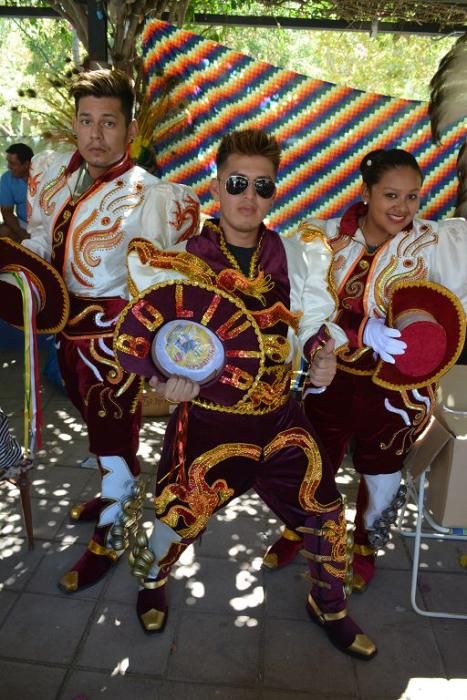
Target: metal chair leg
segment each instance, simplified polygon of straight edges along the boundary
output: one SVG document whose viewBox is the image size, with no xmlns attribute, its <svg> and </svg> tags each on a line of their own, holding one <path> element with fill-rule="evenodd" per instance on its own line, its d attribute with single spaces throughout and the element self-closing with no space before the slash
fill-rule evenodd
<svg viewBox="0 0 467 700">
<path fill-rule="evenodd" d="M 454 540 L 466 540 L 464 536 L 429 533 L 423 532 L 423 520 L 425 516 L 425 492 L 427 469 L 420 475 L 418 488 L 417 509 L 418 509 L 414 537 L 414 547 L 411 582 L 411 603 L 415 612 L 422 616 L 436 618 L 459 619 L 463 620 L 467 619 L 467 614 L 427 610 L 420 607 L 417 602 L 417 596 L 419 572 L 421 546 L 422 538 Z"/>
</svg>

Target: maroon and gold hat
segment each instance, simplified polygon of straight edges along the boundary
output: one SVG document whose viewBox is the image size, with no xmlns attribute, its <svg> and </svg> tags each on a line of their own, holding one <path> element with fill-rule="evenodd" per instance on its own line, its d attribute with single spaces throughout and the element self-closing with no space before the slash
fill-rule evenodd
<svg viewBox="0 0 467 700">
<path fill-rule="evenodd" d="M 50 264 L 27 248 L 7 238 L 0 238 L 0 276 L 4 273 L 25 273 L 37 291 L 39 306 L 36 317 L 36 326 L 39 333 L 57 333 L 65 326 L 69 312 L 69 296 L 64 282 L 61 276 Z M 22 298 L 20 290 L 5 278 L 0 280 L 0 294 L 2 301 L 0 315 L 3 320 L 19 328 L 23 328 L 23 309 Z"/>
<path fill-rule="evenodd" d="M 395 364 L 379 361 L 372 379 L 378 385 L 395 390 L 420 388 L 436 381 L 454 365 L 461 352 L 465 339 L 466 327 L 465 314 L 461 303 L 457 296 L 443 286 L 429 281 L 402 281 L 393 286 L 386 322 L 389 326 L 400 330 L 401 338 L 407 345 L 405 354 L 394 356 Z"/>
<path fill-rule="evenodd" d="M 201 384 L 200 399 L 217 405 L 233 407 L 247 400 L 255 389 L 264 366 L 265 355 L 261 333 L 255 319 L 245 308 L 240 300 L 221 289 L 210 285 L 179 280 L 174 280 L 147 288 L 122 310 L 114 335 L 114 350 L 118 361 L 125 371 L 147 377 L 156 376 L 163 380 L 172 375 L 184 376 Z"/>
</svg>

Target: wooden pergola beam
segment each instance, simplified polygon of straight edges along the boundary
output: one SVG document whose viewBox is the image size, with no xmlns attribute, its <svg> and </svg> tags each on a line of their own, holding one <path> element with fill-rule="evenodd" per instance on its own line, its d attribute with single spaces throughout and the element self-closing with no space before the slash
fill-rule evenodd
<svg viewBox="0 0 467 700">
<path fill-rule="evenodd" d="M 193 17 L 192 23 L 204 25 L 232 26 L 266 28 L 278 28 L 302 30 L 344 31 L 374 33 L 376 28 L 377 33 L 410 34 L 416 34 L 434 36 L 460 34 L 467 32 L 467 26 L 448 26 L 437 23 L 395 22 L 378 22 L 377 24 L 370 22 L 350 22 L 339 20 L 284 17 L 267 17 L 200 13 L 196 13 Z M 54 18 L 58 20 L 61 16 L 54 9 L 45 7 L 9 6 L 0 6 L 0 17 L 17 17 Z M 90 13 L 90 24 L 98 37 L 103 28 L 97 26 L 98 20 L 95 11 Z M 96 0 L 88 0 L 88 6 L 91 2 L 95 8 Z"/>
</svg>

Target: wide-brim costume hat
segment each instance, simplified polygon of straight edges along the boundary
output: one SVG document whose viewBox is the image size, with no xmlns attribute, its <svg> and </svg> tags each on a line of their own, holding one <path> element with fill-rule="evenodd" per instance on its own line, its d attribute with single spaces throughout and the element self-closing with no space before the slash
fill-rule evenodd
<svg viewBox="0 0 467 700">
<path fill-rule="evenodd" d="M 0 309 L 0 317 L 5 321 L 21 329 L 24 327 L 23 306 L 20 277 L 19 273 L 24 273 L 29 281 L 33 286 L 37 296 L 36 329 L 38 333 L 57 333 L 65 326 L 69 312 L 69 296 L 63 279 L 56 269 L 43 259 L 25 247 L 7 238 L 0 238 L 0 296 L 1 300 Z M 15 275 L 17 276 L 15 285 Z"/>
<path fill-rule="evenodd" d="M 185 376 L 201 385 L 199 397 L 203 405 L 239 407 L 246 402 L 258 384 L 259 377 L 264 367 L 265 355 L 261 333 L 256 321 L 239 299 L 214 286 L 180 280 L 174 280 L 148 287 L 123 309 L 117 324 L 114 336 L 114 349 L 118 362 L 128 372 L 147 377 L 157 376 L 161 381 L 172 375 Z"/>
<path fill-rule="evenodd" d="M 386 388 L 397 390 L 420 388 L 436 381 L 454 365 L 462 350 L 466 332 L 466 322 L 464 310 L 458 297 L 442 285 L 427 281 L 402 281 L 394 285 L 389 304 L 386 325 L 400 330 L 401 338 L 407 345 L 404 355 L 394 355 L 395 365 L 379 360 L 373 378 L 375 383 Z"/>
</svg>

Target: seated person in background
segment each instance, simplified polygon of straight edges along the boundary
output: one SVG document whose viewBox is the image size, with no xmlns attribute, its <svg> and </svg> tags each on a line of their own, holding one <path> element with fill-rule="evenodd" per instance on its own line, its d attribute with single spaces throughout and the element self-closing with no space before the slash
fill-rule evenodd
<svg viewBox="0 0 467 700">
<path fill-rule="evenodd" d="M 23 454 L 21 446 L 10 431 L 7 417 L 0 407 L 0 479 L 7 479 L 14 475 L 15 469 L 20 466 L 23 461 Z"/>
<path fill-rule="evenodd" d="M 30 147 L 22 143 L 10 145 L 5 152 L 8 165 L 8 170 L 0 177 L 0 209 L 4 223 L 0 225 L 0 236 L 6 236 L 20 242 L 27 236 L 26 228 L 27 224 L 27 184 L 33 152 Z"/>
</svg>

